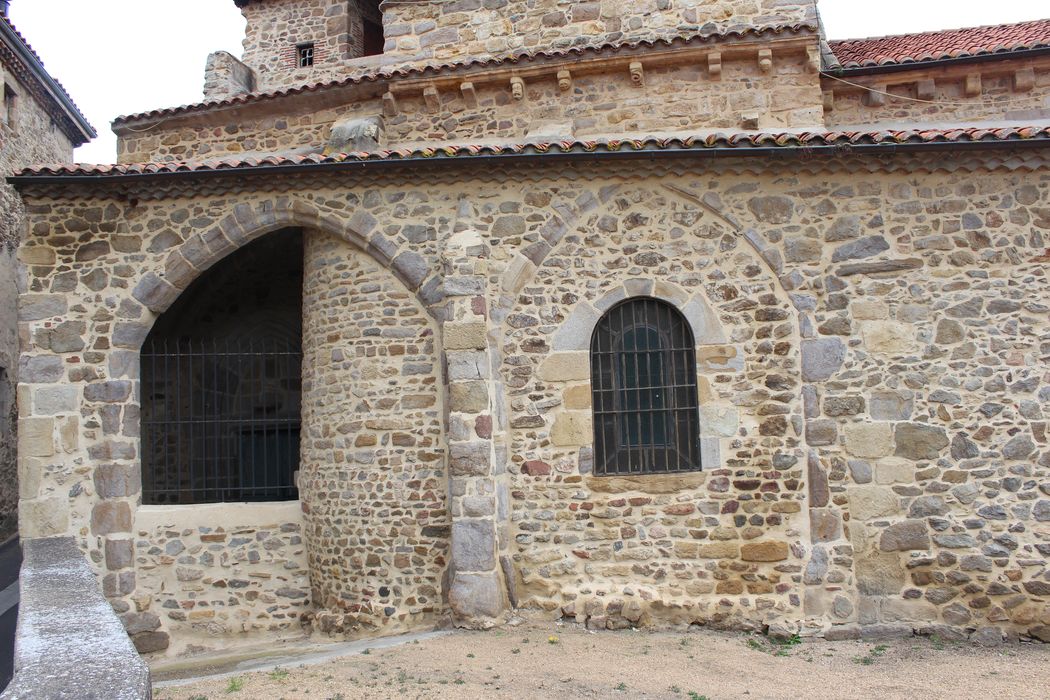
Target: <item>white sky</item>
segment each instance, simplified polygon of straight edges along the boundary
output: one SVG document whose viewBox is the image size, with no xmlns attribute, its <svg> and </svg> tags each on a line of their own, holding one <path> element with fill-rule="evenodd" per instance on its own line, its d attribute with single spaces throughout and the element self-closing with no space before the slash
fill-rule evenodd
<svg viewBox="0 0 1050 700">
<path fill-rule="evenodd" d="M 10 19 L 43 59 L 49 72 L 63 84 L 99 133 L 99 138 L 75 153 L 80 162 L 112 162 L 115 158 L 115 140 L 108 127 L 115 116 L 201 101 L 206 55 L 220 48 L 240 57 L 244 22 L 233 0 L 11 0 Z M 821 0 L 818 5 L 831 39 L 853 38 L 1020 21 L 1050 17 L 1047 0 Z"/>
</svg>

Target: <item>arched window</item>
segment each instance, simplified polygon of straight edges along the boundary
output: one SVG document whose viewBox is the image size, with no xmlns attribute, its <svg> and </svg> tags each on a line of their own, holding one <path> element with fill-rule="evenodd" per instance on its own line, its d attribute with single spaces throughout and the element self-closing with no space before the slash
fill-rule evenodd
<svg viewBox="0 0 1050 700">
<path fill-rule="evenodd" d="M 298 496 L 294 475 L 299 467 L 301 405 L 303 241 L 301 231 L 291 229 L 269 234 L 225 258 L 199 277 L 156 322 L 141 352 L 142 403 L 141 424 L 143 499 L 144 504 L 188 504 L 295 500 Z"/>
<path fill-rule="evenodd" d="M 600 475 L 651 474 L 693 471 L 701 469 L 695 350 L 693 333 L 686 319 L 678 310 L 663 301 L 643 297 L 624 301 L 609 310 L 596 326 L 591 342 L 591 368 L 594 423 L 594 472 Z"/>
</svg>

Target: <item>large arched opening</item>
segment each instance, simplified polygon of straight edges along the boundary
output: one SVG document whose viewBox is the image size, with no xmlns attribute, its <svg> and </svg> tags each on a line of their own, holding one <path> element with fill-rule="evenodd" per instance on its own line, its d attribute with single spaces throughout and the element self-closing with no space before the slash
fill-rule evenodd
<svg viewBox="0 0 1050 700">
<path fill-rule="evenodd" d="M 298 499 L 296 477 L 299 468 L 302 380 L 303 233 L 298 229 L 283 229 L 258 239 L 216 263 L 189 286 L 154 325 L 141 350 L 142 410 L 141 420 L 143 503 L 152 505 L 279 501 Z"/>
</svg>

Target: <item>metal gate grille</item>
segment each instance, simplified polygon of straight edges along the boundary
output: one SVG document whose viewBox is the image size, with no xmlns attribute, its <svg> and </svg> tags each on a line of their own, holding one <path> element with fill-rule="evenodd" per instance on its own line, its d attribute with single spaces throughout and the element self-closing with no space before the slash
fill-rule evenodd
<svg viewBox="0 0 1050 700">
<path fill-rule="evenodd" d="M 208 341 L 172 343 L 157 342 L 142 351 L 142 445 L 144 502 L 149 504 L 280 501 L 298 498 L 295 477 L 299 464 L 302 348 L 278 341 L 237 343 Z"/>
<path fill-rule="evenodd" d="M 592 337 L 591 362 L 595 444 L 594 473 L 612 475 L 683 472 L 700 469 L 698 408 L 694 338 L 686 319 L 671 305 L 653 298 L 638 298 L 622 302 L 608 311 L 597 326 Z"/>
</svg>

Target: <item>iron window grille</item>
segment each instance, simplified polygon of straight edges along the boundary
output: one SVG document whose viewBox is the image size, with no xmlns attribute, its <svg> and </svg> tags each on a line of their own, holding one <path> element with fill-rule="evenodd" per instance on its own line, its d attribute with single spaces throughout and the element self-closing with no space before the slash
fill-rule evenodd
<svg viewBox="0 0 1050 700">
<path fill-rule="evenodd" d="M 662 301 L 647 297 L 627 300 L 611 308 L 596 326 L 591 343 L 591 367 L 594 431 L 594 470 L 597 475 L 653 474 L 701 470 L 695 349 L 693 333 L 687 321 L 677 309 Z"/>
<path fill-rule="evenodd" d="M 297 500 L 296 478 L 300 457 L 302 349 L 286 341 L 250 341 L 242 344 L 216 341 L 177 342 L 158 341 L 142 349 L 142 417 L 143 501 L 148 504 L 187 504 Z"/>
<path fill-rule="evenodd" d="M 315 56 L 315 43 L 309 43 L 297 45 L 297 55 L 298 67 L 302 68 L 314 66 Z"/>
</svg>

